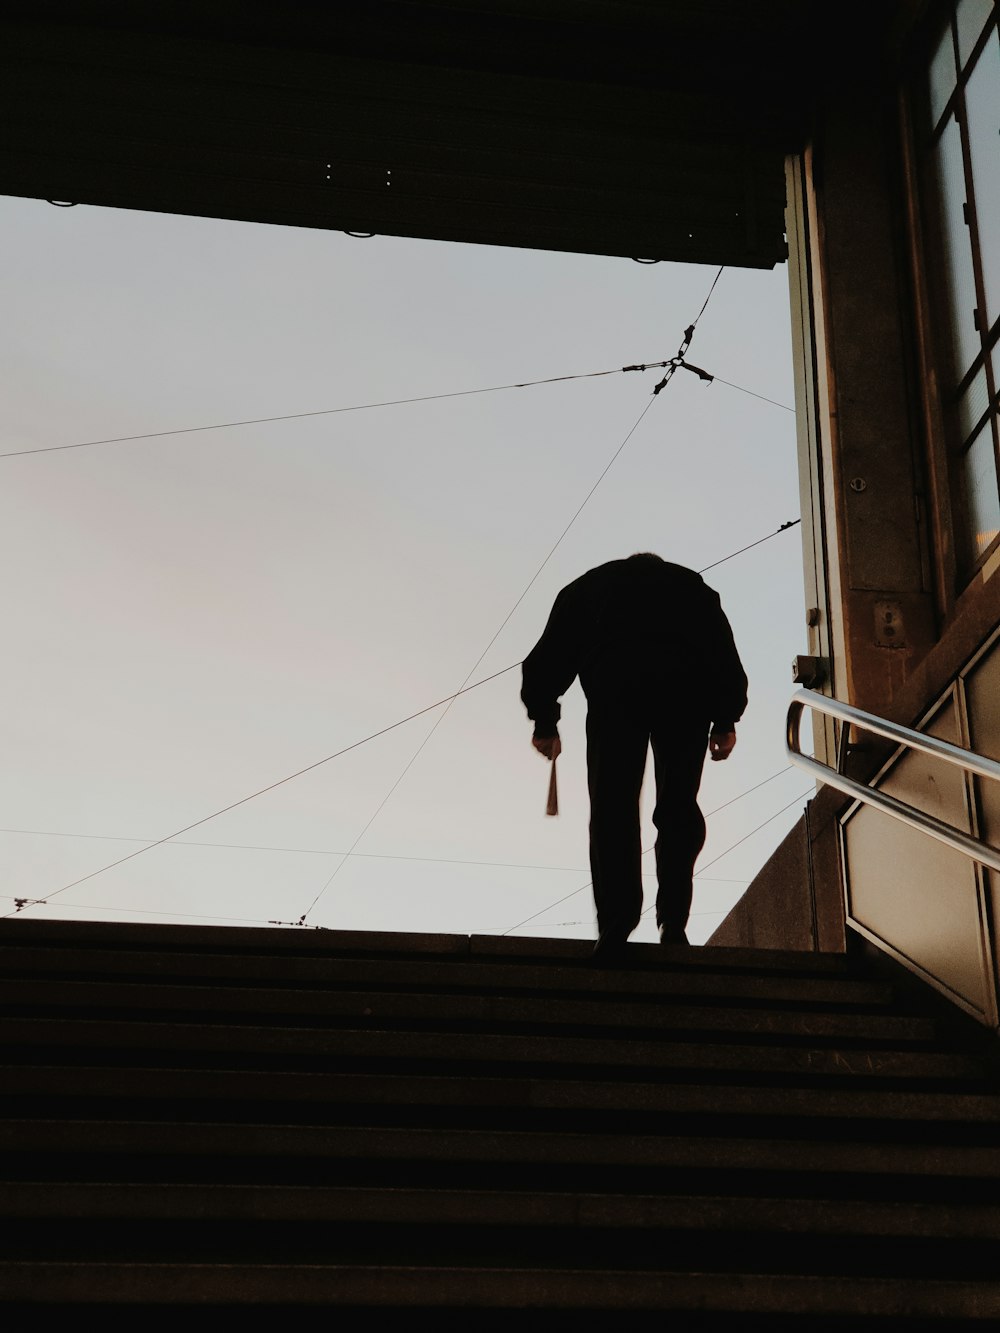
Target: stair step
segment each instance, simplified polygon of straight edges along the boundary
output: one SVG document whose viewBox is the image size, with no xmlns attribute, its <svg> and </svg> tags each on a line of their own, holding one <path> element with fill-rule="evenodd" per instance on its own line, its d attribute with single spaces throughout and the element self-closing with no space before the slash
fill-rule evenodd
<svg viewBox="0 0 1000 1333">
<path fill-rule="evenodd" d="M 685 1311 L 838 1316 L 1000 1318 L 1000 1284 L 983 1282 L 784 1275 L 554 1269 L 305 1265 L 51 1263 L 0 1263 L 0 1297 L 7 1302 L 196 1305 L 324 1305 L 345 1307 L 591 1310 L 626 1311 Z"/>
<path fill-rule="evenodd" d="M 755 1231 L 823 1236 L 910 1237 L 983 1240 L 1000 1240 L 1000 1204 L 947 1204 L 858 1200 L 527 1191 L 235 1185 L 78 1183 L 58 1182 L 14 1182 L 3 1186 L 1 1216 L 8 1219 L 95 1219 L 324 1222 L 357 1225 L 497 1227 L 642 1230 Z"/>
<path fill-rule="evenodd" d="M 395 1061 L 453 1064 L 459 1061 L 475 1067 L 490 1065 L 600 1066 L 611 1069 L 632 1068 L 741 1071 L 756 1075 L 774 1074 L 841 1079 L 977 1079 L 983 1073 L 978 1063 L 966 1055 L 932 1051 L 883 1049 L 873 1046 L 784 1046 L 760 1043 L 712 1043 L 653 1040 L 623 1041 L 571 1036 L 500 1035 L 488 1033 L 412 1032 L 170 1022 L 78 1019 L 7 1019 L 0 1019 L 0 1048 L 105 1050 L 184 1051 L 246 1053 L 372 1062 Z"/>
<path fill-rule="evenodd" d="M 443 961 L 432 958 L 380 958 L 143 952 L 97 948 L 78 950 L 6 947 L 0 953 L 6 978 L 48 975 L 67 980 L 90 976 L 130 978 L 139 982 L 187 979 L 207 984 L 228 980 L 241 984 L 284 983 L 299 989 L 312 986 L 479 993 L 533 992 L 546 995 L 557 992 L 585 997 L 634 996 L 678 996 L 714 1003 L 730 1000 L 764 1004 L 772 1001 L 797 1006 L 887 1006 L 894 999 L 890 984 L 846 975 L 821 976 L 710 969 L 706 964 L 668 966 L 657 952 L 658 966 L 616 969 L 595 968 L 583 957 L 572 966 L 562 962 Z"/>
<path fill-rule="evenodd" d="M 8 1010 L 60 1010 L 81 1017 L 88 1011 L 118 1010 L 132 1015 L 158 1013 L 189 1014 L 194 1018 L 251 1014 L 257 1018 L 287 1016 L 320 1020 L 362 1020 L 367 1027 L 430 1024 L 489 1028 L 548 1027 L 740 1033 L 762 1036 L 838 1037 L 921 1042 L 934 1040 L 935 1026 L 931 1019 L 894 1014 L 819 1012 L 711 1007 L 659 1002 L 576 999 L 385 992 L 373 989 L 357 991 L 85 981 L 17 979 L 0 981 L 0 1004 Z"/>
<path fill-rule="evenodd" d="M 821 1088 L 645 1083 L 621 1080 L 593 1081 L 539 1078 L 337 1073 L 260 1070 L 211 1070 L 143 1067 L 139 1068 L 65 1066 L 0 1067 L 0 1084 L 8 1097 L 46 1097 L 53 1099 L 104 1098 L 108 1099 L 233 1102 L 382 1107 L 495 1108 L 502 1113 L 525 1109 L 556 1112 L 599 1111 L 659 1114 L 834 1119 L 849 1122 L 859 1119 L 988 1125 L 1000 1122 L 1000 1095 L 826 1086 Z"/>
<path fill-rule="evenodd" d="M 53 1154 L 82 1153 L 241 1157 L 285 1156 L 329 1159 L 603 1165 L 734 1171 L 834 1173 L 1000 1178 L 1000 1146 L 887 1142 L 834 1142 L 788 1139 L 526 1131 L 344 1127 L 340 1126 L 136 1121 L 9 1119 L 0 1121 L 0 1152 Z"/>
<path fill-rule="evenodd" d="M 87 953 L 112 941 L 116 950 L 139 950 L 144 953 L 160 949 L 245 956 L 286 954 L 318 958 L 353 955 L 371 959 L 399 956 L 433 959 L 542 960 L 546 962 L 588 962 L 594 942 L 551 938 L 390 932 L 196 926 L 43 920 L 19 918 L 0 921 L 0 949 L 7 944 L 34 946 L 61 945 L 72 953 Z M 802 975 L 850 975 L 854 964 L 845 954 L 732 947 L 664 947 L 654 944 L 629 943 L 628 954 L 632 962 L 658 967 L 667 959 L 694 969 L 790 972 Z"/>
<path fill-rule="evenodd" d="M 1000 1096 L 986 1060 L 955 1051 L 943 1025 L 905 1012 L 889 983 L 862 975 L 846 956 L 630 944 L 623 968 L 594 968 L 588 941 L 38 922 L 0 922 L 0 1087 L 0 1218 L 6 1223 L 0 1301 L 24 1323 L 45 1303 L 107 1319 L 114 1306 L 130 1318 L 169 1306 L 205 1327 L 227 1309 L 304 1319 L 367 1310 L 518 1310 L 521 1321 L 550 1331 L 552 1313 L 601 1310 L 626 1328 L 660 1328 L 671 1310 L 744 1327 L 750 1312 L 797 1330 L 932 1320 L 993 1319 L 1000 1313 L 996 1244 L 1000 1237 Z"/>
</svg>

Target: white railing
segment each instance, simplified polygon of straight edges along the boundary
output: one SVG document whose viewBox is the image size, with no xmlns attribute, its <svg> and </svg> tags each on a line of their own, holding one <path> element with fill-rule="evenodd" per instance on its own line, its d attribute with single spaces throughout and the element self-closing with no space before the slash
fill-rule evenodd
<svg viewBox="0 0 1000 1333">
<path fill-rule="evenodd" d="M 809 708 L 906 747 L 943 760 L 979 777 L 1000 781 L 1000 764 L 951 743 L 900 725 L 810 690 L 802 689 L 793 695 L 788 708 L 786 731 L 786 751 L 793 764 L 815 776 L 818 780 L 880 810 L 995 871 L 1000 872 L 1000 850 L 879 789 L 852 779 L 842 772 L 845 746 L 838 746 L 838 765 L 835 769 L 801 752 L 799 735 L 803 711 Z"/>
</svg>

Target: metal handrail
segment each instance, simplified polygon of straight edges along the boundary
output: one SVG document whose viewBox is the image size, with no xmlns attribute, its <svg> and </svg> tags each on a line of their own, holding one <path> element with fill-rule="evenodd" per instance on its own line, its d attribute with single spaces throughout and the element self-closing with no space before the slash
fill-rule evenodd
<svg viewBox="0 0 1000 1333">
<path fill-rule="evenodd" d="M 1000 850 L 932 816 L 885 792 L 850 778 L 841 772 L 801 752 L 799 735 L 803 711 L 807 707 L 907 747 L 941 759 L 977 776 L 1000 781 L 1000 764 L 949 742 L 916 731 L 818 693 L 802 689 L 793 695 L 789 705 L 786 728 L 786 751 L 792 763 L 815 776 L 818 780 L 879 809 L 913 828 L 920 830 L 976 861 L 1000 873 Z"/>
</svg>

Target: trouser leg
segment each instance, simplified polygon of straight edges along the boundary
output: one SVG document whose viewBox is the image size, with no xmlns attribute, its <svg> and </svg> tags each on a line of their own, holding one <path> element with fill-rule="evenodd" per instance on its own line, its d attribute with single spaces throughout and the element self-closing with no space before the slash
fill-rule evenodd
<svg viewBox="0 0 1000 1333">
<path fill-rule="evenodd" d="M 653 819 L 657 832 L 655 852 L 658 887 L 656 906 L 657 923 L 671 933 L 683 931 L 689 916 L 693 891 L 693 869 L 706 837 L 706 824 L 696 801 L 707 747 L 707 726 L 682 732 L 674 724 L 654 727 L 652 734 L 657 796 Z"/>
<path fill-rule="evenodd" d="M 590 835 L 590 861 L 599 932 L 603 935 L 627 936 L 638 923 L 642 909 L 642 893 L 639 800 L 649 741 L 648 726 L 590 710 L 587 721 L 588 782 L 591 802 Z"/>
</svg>

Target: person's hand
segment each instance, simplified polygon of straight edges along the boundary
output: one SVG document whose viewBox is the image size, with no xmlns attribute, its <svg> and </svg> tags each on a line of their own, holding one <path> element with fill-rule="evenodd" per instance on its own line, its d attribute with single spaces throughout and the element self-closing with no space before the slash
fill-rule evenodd
<svg viewBox="0 0 1000 1333">
<path fill-rule="evenodd" d="M 551 737 L 533 737 L 532 744 L 535 749 L 548 760 L 554 761 L 561 752 L 561 741 L 559 735 Z"/>
<path fill-rule="evenodd" d="M 709 753 L 713 761 L 726 761 L 736 745 L 737 737 L 735 731 L 723 733 L 711 733 L 709 740 Z"/>
</svg>

